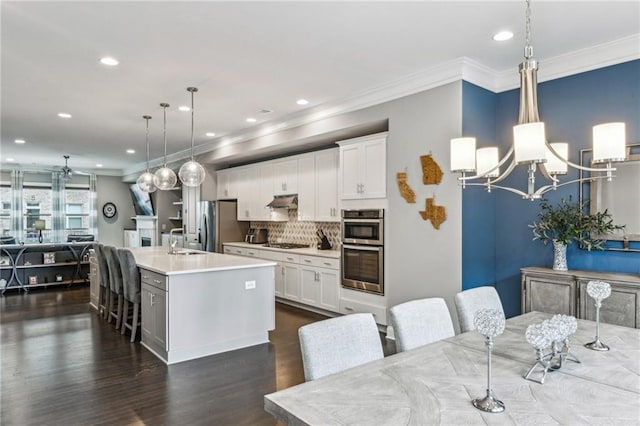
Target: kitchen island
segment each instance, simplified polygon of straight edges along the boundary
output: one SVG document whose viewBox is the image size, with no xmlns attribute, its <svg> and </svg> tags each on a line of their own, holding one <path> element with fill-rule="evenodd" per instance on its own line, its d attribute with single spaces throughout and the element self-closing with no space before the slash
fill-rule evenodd
<svg viewBox="0 0 640 426">
<path fill-rule="evenodd" d="M 175 363 L 268 342 L 268 331 L 275 329 L 274 262 L 192 250 L 179 250 L 177 254 L 168 254 L 167 247 L 153 247 L 131 248 L 141 273 L 142 344 L 167 364 Z"/>
</svg>

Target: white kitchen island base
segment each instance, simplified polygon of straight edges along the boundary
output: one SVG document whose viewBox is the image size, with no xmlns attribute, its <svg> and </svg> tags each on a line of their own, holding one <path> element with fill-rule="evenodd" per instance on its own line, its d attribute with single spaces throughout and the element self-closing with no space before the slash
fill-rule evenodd
<svg viewBox="0 0 640 426">
<path fill-rule="evenodd" d="M 171 364 L 268 342 L 268 331 L 275 329 L 274 263 L 212 253 L 185 256 L 163 255 L 167 263 L 159 268 L 151 257 L 139 253 L 145 248 L 133 251 L 141 271 L 142 291 L 141 299 L 142 319 L 142 344 L 166 363 Z M 211 266 L 215 260 L 219 266 Z"/>
</svg>

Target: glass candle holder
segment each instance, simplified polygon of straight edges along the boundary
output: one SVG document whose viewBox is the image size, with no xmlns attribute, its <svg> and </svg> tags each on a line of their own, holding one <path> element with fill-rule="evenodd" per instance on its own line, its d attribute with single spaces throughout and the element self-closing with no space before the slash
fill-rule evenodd
<svg viewBox="0 0 640 426">
<path fill-rule="evenodd" d="M 485 343 L 487 350 L 487 385 L 486 396 L 482 398 L 476 398 L 471 401 L 474 407 L 483 411 L 494 413 L 499 413 L 504 411 L 505 407 L 504 403 L 496 398 L 492 389 L 491 379 L 492 375 L 491 366 L 491 358 L 493 343 L 493 339 L 497 336 L 503 333 L 505 326 L 505 319 L 503 313 L 494 309 L 479 309 L 474 316 L 474 323 L 476 330 L 486 337 Z"/>
<path fill-rule="evenodd" d="M 591 350 L 603 351 L 607 351 L 611 348 L 600 341 L 599 328 L 600 317 L 599 313 L 602 301 L 610 296 L 611 292 L 610 284 L 602 281 L 589 281 L 587 284 L 587 294 L 594 299 L 596 310 L 596 333 L 595 340 L 584 345 Z"/>
</svg>

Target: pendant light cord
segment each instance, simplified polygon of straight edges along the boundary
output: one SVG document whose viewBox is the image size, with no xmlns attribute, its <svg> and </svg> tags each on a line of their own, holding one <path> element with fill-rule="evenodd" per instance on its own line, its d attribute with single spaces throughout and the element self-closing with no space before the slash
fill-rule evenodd
<svg viewBox="0 0 640 426">
<path fill-rule="evenodd" d="M 166 127 L 166 108 L 170 106 L 168 103 L 161 103 L 160 106 L 163 107 L 163 128 L 164 150 L 164 162 L 163 167 L 167 167 L 167 148 Z"/>
<path fill-rule="evenodd" d="M 191 161 L 195 160 L 194 159 L 194 92 L 196 92 L 199 90 L 195 87 L 188 87 L 187 89 L 191 94 Z"/>
<path fill-rule="evenodd" d="M 149 172 L 149 158 L 150 154 L 149 141 L 149 121 L 152 117 L 149 115 L 144 115 L 143 117 L 146 121 L 146 137 L 145 135 L 146 141 L 146 172 Z"/>
</svg>

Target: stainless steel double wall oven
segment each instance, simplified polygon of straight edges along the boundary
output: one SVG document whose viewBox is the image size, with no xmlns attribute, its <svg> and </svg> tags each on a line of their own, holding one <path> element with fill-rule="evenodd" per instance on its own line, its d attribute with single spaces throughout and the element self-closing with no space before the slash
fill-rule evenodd
<svg viewBox="0 0 640 426">
<path fill-rule="evenodd" d="M 384 258 L 384 209 L 364 209 L 362 210 L 342 210 L 342 286 L 381 295 L 384 294 L 384 276 L 383 272 Z"/>
</svg>

